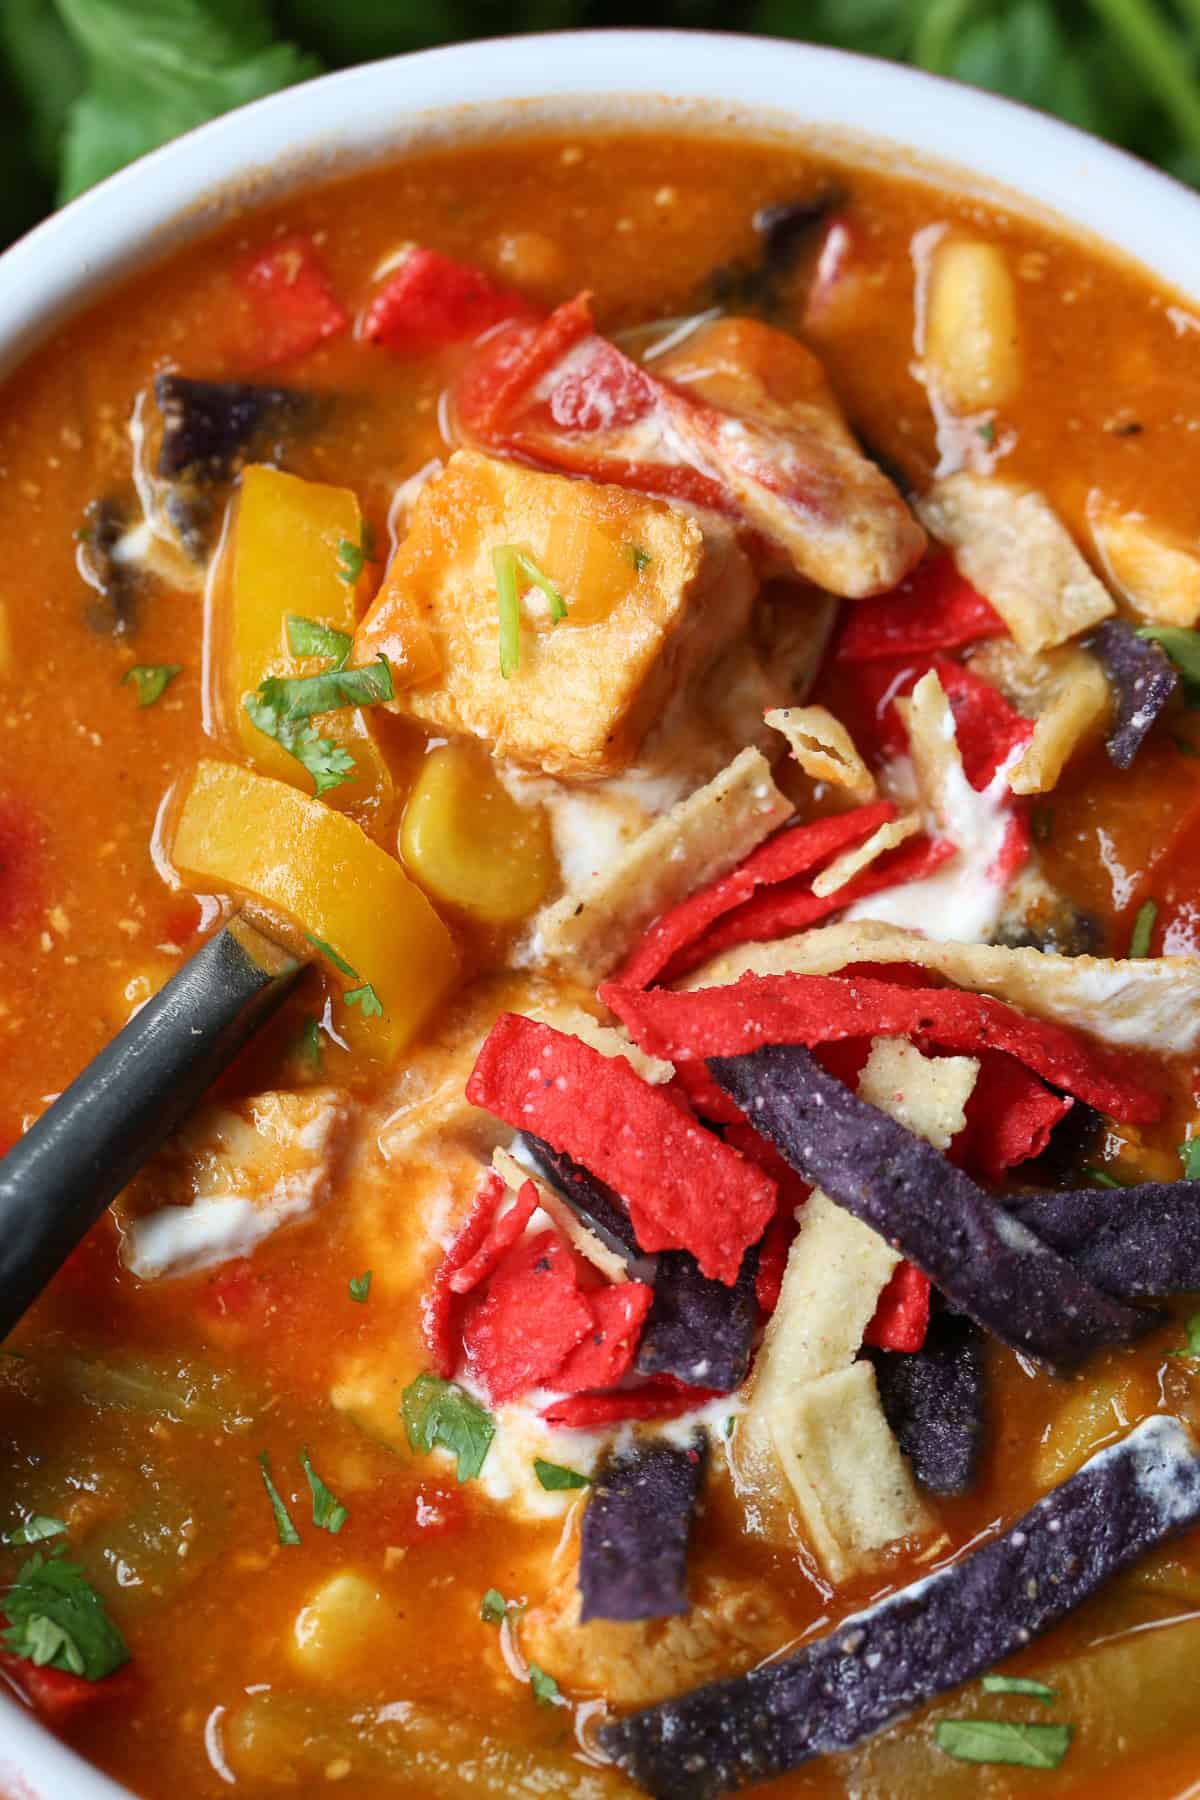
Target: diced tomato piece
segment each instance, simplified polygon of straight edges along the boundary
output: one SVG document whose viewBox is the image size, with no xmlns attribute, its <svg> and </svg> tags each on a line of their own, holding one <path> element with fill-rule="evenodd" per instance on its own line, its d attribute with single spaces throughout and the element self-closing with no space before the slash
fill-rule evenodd
<svg viewBox="0 0 1200 1800">
<path fill-rule="evenodd" d="M 566 1394 L 613 1387 L 625 1376 L 633 1361 L 642 1327 L 653 1300 L 653 1289 L 645 1283 L 629 1281 L 591 1290 L 587 1296 L 592 1312 L 592 1325 L 547 1384 Z"/>
<path fill-rule="evenodd" d="M 495 1404 L 516 1399 L 534 1386 L 550 1380 L 593 1326 L 593 1311 L 580 1288 L 574 1255 L 563 1239 L 553 1230 L 520 1241 L 507 1252 L 485 1289 L 471 1300 L 464 1318 L 463 1340 L 472 1369 Z"/>
<path fill-rule="evenodd" d="M 452 1276 L 471 1261 L 486 1242 L 494 1218 L 506 1190 L 505 1183 L 497 1173 L 490 1171 L 482 1184 L 468 1219 L 449 1247 L 434 1276 L 432 1286 L 421 1302 L 422 1332 L 435 1370 L 446 1380 L 452 1375 L 457 1361 L 457 1351 L 453 1335 L 453 1318 L 456 1296 L 450 1285 Z"/>
<path fill-rule="evenodd" d="M 265 367 L 299 358 L 349 326 L 349 316 L 335 294 L 313 242 L 303 234 L 293 233 L 256 252 L 235 271 L 235 283 L 249 300 L 255 329 L 242 351 L 257 367 Z"/>
<path fill-rule="evenodd" d="M 1007 626 L 985 598 L 978 593 L 956 569 L 952 556 L 943 552 L 928 557 L 890 592 L 861 601 L 845 610 L 845 621 L 835 652 L 837 661 L 854 663 L 919 655 L 961 647 L 986 638 L 1007 635 Z"/>
<path fill-rule="evenodd" d="M 909 1262 L 901 1261 L 880 1296 L 876 1311 L 864 1334 L 865 1344 L 893 1351 L 916 1352 L 922 1348 L 929 1323 L 931 1285 L 928 1277 Z"/>
<path fill-rule="evenodd" d="M 496 282 L 482 271 L 424 247 L 413 247 L 371 301 L 362 319 L 362 336 L 368 340 L 410 356 L 425 355 L 456 343 L 471 341 L 504 321 L 536 316 L 536 310 L 518 294 Z"/>
<path fill-rule="evenodd" d="M 59 1726 L 79 1712 L 100 1702 L 129 1704 L 142 1685 L 135 1671 L 127 1666 L 95 1682 L 50 1666 L 39 1667 L 31 1661 L 0 1648 L 0 1671 L 36 1712 L 50 1724 Z M 0 1630 L 5 1622 L 0 1617 Z"/>
<path fill-rule="evenodd" d="M 41 910 L 44 894 L 44 861 L 45 829 L 37 814 L 23 801 L 14 796 L 0 796 L 0 931 L 16 931 L 33 923 Z"/>
</svg>

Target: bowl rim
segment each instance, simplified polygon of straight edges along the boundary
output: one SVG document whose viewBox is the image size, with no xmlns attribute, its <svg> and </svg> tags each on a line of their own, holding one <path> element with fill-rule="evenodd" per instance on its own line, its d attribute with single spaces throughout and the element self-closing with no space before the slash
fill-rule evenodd
<svg viewBox="0 0 1200 1800">
<path fill-rule="evenodd" d="M 720 33 L 619 29 L 479 40 L 384 59 L 322 76 L 239 108 L 174 140 L 92 188 L 21 238 L 0 259 L 0 379 L 67 321 L 125 278 L 206 233 L 241 204 L 435 141 L 446 144 L 513 126 L 512 109 L 521 106 L 520 128 L 567 122 L 637 128 L 718 121 L 732 133 L 836 139 L 843 155 L 902 157 L 908 172 L 957 187 L 982 183 L 988 198 L 1117 252 L 1183 296 L 1200 296 L 1200 196 L 1139 159 L 1027 107 L 906 66 L 794 41 Z M 130 1800 L 129 1793 L 43 1728 L 30 1711 L 7 1699 L 0 1680 L 0 1782 L 23 1800 Z M 219 1707 L 205 1729 L 216 1774 L 231 1779 L 219 1764 Z M 1200 331 L 1200 319 L 1181 309 L 1178 332 Z"/>
</svg>

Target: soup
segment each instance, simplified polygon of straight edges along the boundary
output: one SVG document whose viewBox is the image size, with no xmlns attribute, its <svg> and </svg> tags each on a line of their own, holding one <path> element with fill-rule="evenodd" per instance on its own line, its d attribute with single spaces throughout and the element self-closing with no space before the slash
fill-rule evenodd
<svg viewBox="0 0 1200 1800">
<path fill-rule="evenodd" d="M 8 383 L 0 416 L 0 661 L 7 757 L 0 797 L 0 1135 L 10 1144 L 191 953 L 234 913 L 310 962 L 284 1009 L 77 1250 L 0 1353 L 4 1684 L 91 1761 L 143 1796 L 298 1793 L 711 1795 L 757 1779 L 795 1796 L 1182 1792 L 1200 1763 L 1191 1699 L 1197 1631 L 1196 1317 L 1197 735 L 1189 705 L 1200 671 L 1200 498 L 1183 479 L 1200 405 L 1197 319 L 1135 269 L 980 199 L 772 141 L 584 133 L 463 146 L 299 191 L 157 266 L 60 331 Z"/>
</svg>

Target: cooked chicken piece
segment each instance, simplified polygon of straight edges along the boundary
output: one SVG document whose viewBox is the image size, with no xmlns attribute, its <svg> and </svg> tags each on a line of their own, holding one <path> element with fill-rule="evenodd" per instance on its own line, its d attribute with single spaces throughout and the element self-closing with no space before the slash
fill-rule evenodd
<svg viewBox="0 0 1200 1800">
<path fill-rule="evenodd" d="M 358 631 L 353 659 L 362 664 L 387 651 L 392 607 L 416 608 L 432 630 L 442 666 L 438 678 L 398 693 L 393 707 L 443 731 L 473 735 L 523 767 L 579 778 L 607 776 L 627 768 L 673 691 L 708 667 L 746 628 L 756 583 L 730 529 L 718 520 L 704 527 L 669 505 L 619 488 L 548 474 L 463 450 L 420 493 L 409 535 L 393 560 L 384 590 Z M 506 545 L 522 553 L 564 600 L 567 615 L 555 624 L 552 599 L 518 567 L 521 618 L 519 662 L 507 677 L 501 670 L 496 550 Z"/>
<path fill-rule="evenodd" d="M 570 1569 L 541 1606 L 531 1608 L 520 1621 L 519 1640 L 522 1653 L 574 1692 L 601 1694 L 613 1704 L 650 1704 L 725 1674 L 752 1666 L 787 1642 L 790 1628 L 763 1585 L 720 1575 L 704 1575 L 691 1581 L 691 1608 L 683 1615 L 636 1623 L 603 1621 L 579 1622 L 580 1599 L 575 1568 Z"/>
<path fill-rule="evenodd" d="M 1081 555 L 1068 531 L 1041 495 L 1002 480 L 961 472 L 935 484 L 916 507 L 930 534 L 953 550 L 959 571 L 997 610 L 1021 650 L 1031 654 L 1064 643 L 1116 610 L 1111 597 Z"/>
<path fill-rule="evenodd" d="M 861 451 L 849 429 L 819 360 L 797 339 L 751 319 L 721 319 L 693 333 L 678 349 L 655 364 L 655 372 L 705 404 L 690 413 L 672 413 L 671 423 L 703 467 L 712 464 L 737 501 L 747 521 L 784 552 L 792 570 L 836 594 L 854 599 L 891 588 L 915 565 L 924 548 L 924 533 L 889 480 Z"/>
<path fill-rule="evenodd" d="M 347 1138 L 352 1109 L 346 1098 L 331 1089 L 314 1088 L 299 1092 L 269 1092 L 236 1103 L 207 1105 L 198 1110 L 163 1148 L 124 1193 L 116 1208 L 125 1265 L 142 1280 L 180 1274 L 242 1255 L 283 1224 L 314 1210 L 327 1198 Z"/>
</svg>

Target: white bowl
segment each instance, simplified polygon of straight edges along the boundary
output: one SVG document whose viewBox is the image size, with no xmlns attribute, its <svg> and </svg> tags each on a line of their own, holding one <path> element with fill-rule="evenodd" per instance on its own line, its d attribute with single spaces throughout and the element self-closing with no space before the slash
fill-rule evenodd
<svg viewBox="0 0 1200 1800">
<path fill-rule="evenodd" d="M 380 62 L 326 77 L 234 112 L 158 151 L 76 200 L 0 257 L 0 375 L 72 314 L 102 295 L 114 281 L 205 232 L 244 201 L 407 148 L 554 122 L 737 128 L 773 134 L 791 132 L 909 173 L 983 188 L 1011 209 L 1044 217 L 1104 241 L 1188 295 L 1200 297 L 1200 200 L 1187 189 L 1121 152 L 1033 111 L 903 67 L 798 44 L 731 36 L 624 31 L 568 34 L 475 43 Z M 0 1789 L 20 1800 L 128 1800 L 127 1792 L 83 1763 L 18 1706 L 0 1698 Z"/>
</svg>

